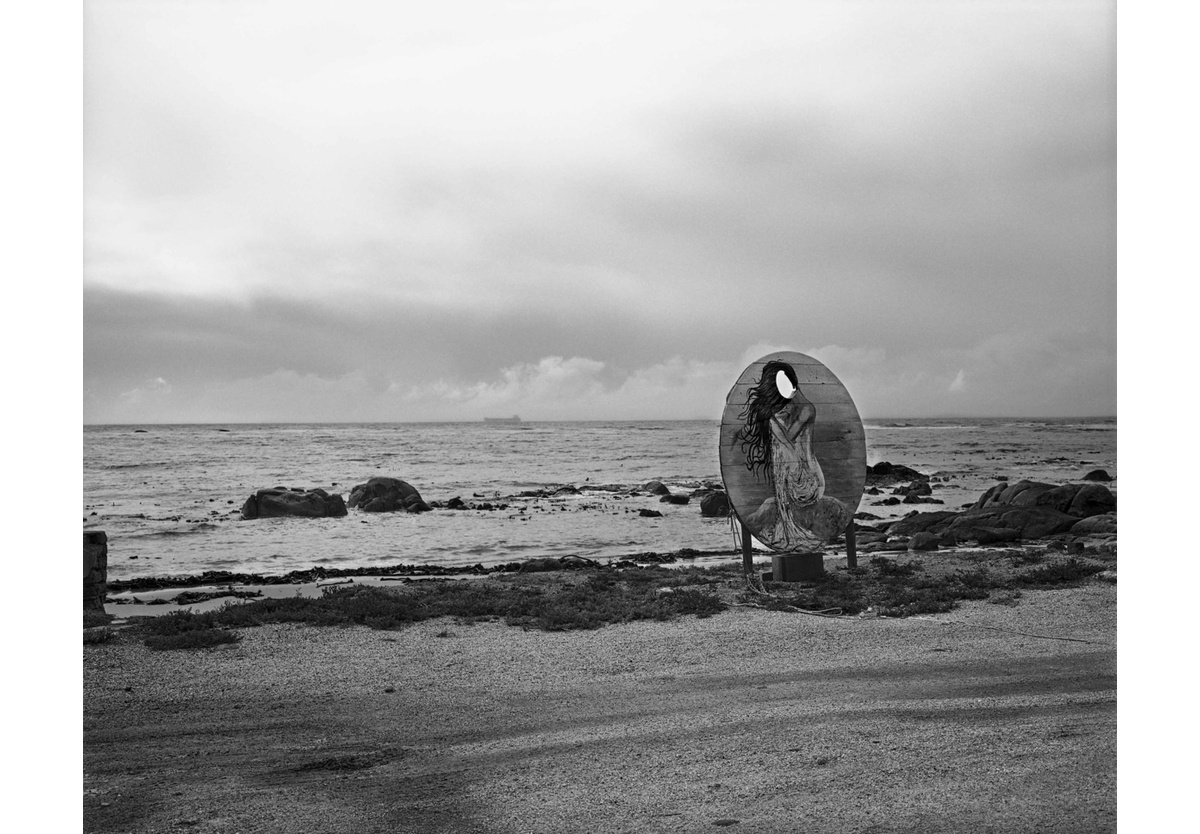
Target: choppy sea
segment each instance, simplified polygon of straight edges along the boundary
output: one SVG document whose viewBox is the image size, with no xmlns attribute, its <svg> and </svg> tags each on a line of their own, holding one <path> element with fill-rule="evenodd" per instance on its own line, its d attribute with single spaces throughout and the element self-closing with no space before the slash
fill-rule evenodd
<svg viewBox="0 0 1200 834">
<path fill-rule="evenodd" d="M 719 421 L 348 424 L 84 426 L 83 433 L 83 527 L 108 533 L 110 580 L 194 574 L 215 570 L 278 575 L 314 567 L 345 568 L 421 564 L 452 566 L 491 565 L 544 556 L 578 555 L 602 561 L 649 552 L 735 550 L 736 540 L 729 520 L 702 518 L 698 503 L 668 506 L 649 493 L 631 494 L 649 480 L 659 480 L 679 493 L 721 482 L 718 460 Z M 1067 484 L 1098 468 L 1117 476 L 1116 418 L 1073 419 L 958 419 L 865 421 L 869 465 L 884 461 L 903 464 L 936 478 L 934 495 L 950 510 L 971 503 L 1000 477 Z M 415 486 L 428 503 L 459 497 L 470 504 L 508 505 L 503 510 L 435 510 L 422 514 L 358 512 L 332 519 L 240 519 L 241 505 L 257 489 L 278 486 L 327 489 L 347 497 L 352 487 L 374 476 L 397 477 Z M 858 509 L 888 520 L 915 510 L 912 505 L 885 506 L 875 503 L 887 496 L 866 496 Z M 550 495 L 565 484 L 579 488 L 579 494 Z M 642 517 L 642 508 L 661 511 L 662 518 Z"/>
</svg>

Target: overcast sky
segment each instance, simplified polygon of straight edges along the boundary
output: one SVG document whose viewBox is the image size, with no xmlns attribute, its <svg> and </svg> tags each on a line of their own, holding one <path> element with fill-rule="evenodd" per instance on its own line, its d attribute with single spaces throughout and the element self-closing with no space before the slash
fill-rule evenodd
<svg viewBox="0 0 1200 834">
<path fill-rule="evenodd" d="M 865 418 L 933 416 L 1079 416 L 1117 413 L 1116 78 L 1114 2 L 602 2 L 123 2 L 91 0 L 84 4 L 84 169 L 83 414 L 85 422 L 469 420 L 518 413 L 525 419 L 720 418 L 725 395 L 747 364 L 776 348 L 817 356 L 844 382 Z"/>
</svg>

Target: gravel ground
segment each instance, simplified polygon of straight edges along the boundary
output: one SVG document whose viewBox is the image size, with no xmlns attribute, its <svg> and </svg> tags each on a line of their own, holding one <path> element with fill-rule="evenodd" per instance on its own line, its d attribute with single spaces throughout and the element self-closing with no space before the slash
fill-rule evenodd
<svg viewBox="0 0 1200 834">
<path fill-rule="evenodd" d="M 905 619 L 831 619 L 739 607 L 711 618 L 637 623 L 585 632 L 546 633 L 493 624 L 422 623 L 398 632 L 282 626 L 246 629 L 242 643 L 200 652 L 152 652 L 133 639 L 84 646 L 84 829 L 98 832 L 683 832 L 732 828 L 761 832 L 1102 832 L 1116 829 L 1116 586 L 1098 581 L 1073 589 L 1026 592 L 1014 607 L 973 601 L 946 615 Z"/>
</svg>

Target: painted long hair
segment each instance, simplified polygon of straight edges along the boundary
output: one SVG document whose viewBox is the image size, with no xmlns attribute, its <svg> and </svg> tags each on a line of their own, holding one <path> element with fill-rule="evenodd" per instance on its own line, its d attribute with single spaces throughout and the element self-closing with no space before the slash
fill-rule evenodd
<svg viewBox="0 0 1200 834">
<path fill-rule="evenodd" d="M 773 360 L 765 364 L 759 382 L 748 394 L 746 404 L 739 416 L 745 423 L 736 436 L 745 455 L 747 468 L 757 476 L 761 470 L 770 474 L 771 448 L 771 432 L 769 424 L 770 418 L 790 401 L 779 392 L 776 380 L 778 372 L 782 371 L 797 392 L 792 396 L 800 396 L 797 375 L 790 364 L 777 360 Z"/>
</svg>

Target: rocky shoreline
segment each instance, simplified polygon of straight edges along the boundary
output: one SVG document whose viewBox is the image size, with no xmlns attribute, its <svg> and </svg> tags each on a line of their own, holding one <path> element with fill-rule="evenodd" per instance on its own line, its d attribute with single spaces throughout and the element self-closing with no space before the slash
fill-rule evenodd
<svg viewBox="0 0 1200 834">
<path fill-rule="evenodd" d="M 874 524 L 880 517 L 862 508 L 853 518 L 858 553 L 925 552 L 968 545 L 981 546 L 1039 545 L 1072 553 L 1116 553 L 1116 494 L 1102 484 L 1114 480 L 1099 469 L 1086 475 L 1082 482 L 1054 485 L 1025 480 L 1000 480 L 974 501 L 957 510 L 913 510 L 899 519 Z M 686 492 L 673 491 L 657 479 L 635 487 L 616 485 L 562 485 L 506 497 L 475 494 L 469 502 L 458 496 L 445 501 L 425 502 L 416 488 L 399 479 L 379 477 L 351 489 L 349 502 L 322 489 L 276 487 L 255 492 L 241 508 L 243 519 L 289 515 L 312 517 L 347 515 L 347 507 L 365 512 L 500 511 L 509 509 L 509 500 L 577 495 L 592 491 L 658 496 L 661 503 L 683 506 L 697 500 L 703 517 L 728 517 L 731 509 L 721 485 L 702 481 Z M 450 577 L 579 569 L 600 564 L 579 554 L 514 561 L 495 565 L 450 566 L 419 564 L 342 568 L 319 566 L 278 575 L 211 570 L 198 574 L 142 577 L 108 582 L 111 593 L 220 585 L 289 585 L 358 577 Z M 868 467 L 863 501 L 869 506 L 945 504 L 933 494 L 943 483 L 939 476 L 924 474 L 903 465 L 884 462 Z M 706 550 L 683 548 L 677 551 L 632 553 L 606 562 L 613 565 L 668 564 L 705 557 L 734 557 L 740 552 L 732 549 Z M 844 536 L 832 541 L 828 554 L 845 551 Z M 651 516 L 657 511 L 642 509 L 640 514 Z M 869 498 L 884 495 L 888 497 L 868 502 Z"/>
</svg>

